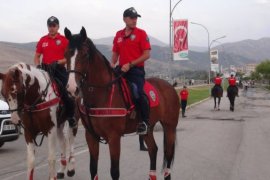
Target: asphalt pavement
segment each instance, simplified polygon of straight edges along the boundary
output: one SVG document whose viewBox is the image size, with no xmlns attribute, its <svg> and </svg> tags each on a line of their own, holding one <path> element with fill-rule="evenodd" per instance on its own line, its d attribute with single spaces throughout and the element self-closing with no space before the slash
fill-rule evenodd
<svg viewBox="0 0 270 180">
<path fill-rule="evenodd" d="M 187 110 L 187 118 L 181 118 L 177 130 L 177 144 L 174 165 L 172 171 L 172 180 L 266 180 L 270 179 L 270 120 L 269 116 L 270 100 L 270 92 L 260 89 L 252 88 L 245 92 L 241 92 L 240 97 L 236 99 L 236 103 L 235 112 L 229 111 L 229 102 L 227 98 L 223 97 L 221 103 L 221 110 L 216 112 L 213 108 L 213 98 L 205 101 Z M 139 151 L 138 135 L 130 135 L 122 138 L 120 170 L 120 180 L 147 180 L 149 168 L 149 160 L 147 152 Z M 22 180 L 26 179 L 26 148 L 23 136 L 21 136 L 18 141 L 7 143 L 0 149 L 0 180 Z M 89 155 L 84 136 L 84 128 L 79 126 L 79 133 L 75 140 L 76 166 L 76 175 L 72 178 L 65 177 L 66 180 L 85 180 L 90 179 L 89 170 Z M 42 147 L 37 148 L 36 159 L 35 180 L 44 180 L 48 178 L 47 154 L 47 141 L 45 140 Z M 108 145 L 100 145 L 100 153 L 98 173 L 101 180 L 110 180 L 110 162 Z M 157 163 L 157 174 L 159 180 L 164 179 L 161 171 L 163 156 L 163 132 L 160 130 L 155 132 L 155 136 L 159 149 Z"/>
</svg>

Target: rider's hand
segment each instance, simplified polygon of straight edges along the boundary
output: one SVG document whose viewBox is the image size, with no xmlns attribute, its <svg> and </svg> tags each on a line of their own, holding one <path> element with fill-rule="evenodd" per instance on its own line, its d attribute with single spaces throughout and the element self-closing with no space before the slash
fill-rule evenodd
<svg viewBox="0 0 270 180">
<path fill-rule="evenodd" d="M 35 67 L 38 69 L 42 69 L 42 65 L 39 64 Z"/>
<path fill-rule="evenodd" d="M 121 69 L 121 71 L 126 72 L 128 72 L 130 68 L 130 64 L 128 63 L 127 63 L 123 65 Z"/>
<path fill-rule="evenodd" d="M 115 68 L 115 65 L 112 61 L 110 64 L 112 68 Z"/>
</svg>

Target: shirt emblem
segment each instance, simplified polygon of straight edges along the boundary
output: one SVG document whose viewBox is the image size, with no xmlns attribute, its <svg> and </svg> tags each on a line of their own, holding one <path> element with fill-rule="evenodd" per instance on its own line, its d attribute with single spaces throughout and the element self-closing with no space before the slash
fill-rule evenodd
<svg viewBox="0 0 270 180">
<path fill-rule="evenodd" d="M 136 35 L 132 34 L 130 37 L 131 40 L 133 41 L 136 37 Z"/>
<path fill-rule="evenodd" d="M 117 43 L 119 43 L 123 41 L 122 37 L 120 37 L 117 39 Z"/>
<path fill-rule="evenodd" d="M 43 42 L 42 45 L 43 48 L 48 46 L 48 42 Z"/>
<path fill-rule="evenodd" d="M 57 39 L 59 40 L 56 40 L 56 45 L 60 45 L 61 44 L 61 40 Z"/>
</svg>

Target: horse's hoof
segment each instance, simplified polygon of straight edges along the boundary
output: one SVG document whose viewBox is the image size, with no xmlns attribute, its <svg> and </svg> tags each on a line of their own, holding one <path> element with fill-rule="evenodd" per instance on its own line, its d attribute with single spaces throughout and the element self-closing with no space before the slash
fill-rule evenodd
<svg viewBox="0 0 270 180">
<path fill-rule="evenodd" d="M 164 177 L 164 180 L 171 180 L 171 175 L 167 175 L 169 176 Z"/>
<path fill-rule="evenodd" d="M 74 170 L 69 170 L 68 169 L 67 174 L 69 177 L 73 177 L 75 174 L 75 170 L 73 169 Z"/>
<path fill-rule="evenodd" d="M 64 179 L 65 174 L 61 172 L 58 172 L 57 175 L 57 179 Z"/>
</svg>

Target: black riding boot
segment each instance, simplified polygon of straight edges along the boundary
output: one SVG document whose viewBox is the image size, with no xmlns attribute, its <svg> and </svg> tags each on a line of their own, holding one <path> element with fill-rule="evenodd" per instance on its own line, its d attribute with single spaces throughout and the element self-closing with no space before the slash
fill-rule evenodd
<svg viewBox="0 0 270 180">
<path fill-rule="evenodd" d="M 148 150 L 145 146 L 143 137 L 141 136 L 139 136 L 140 152 L 141 151 L 147 151 Z"/>
<path fill-rule="evenodd" d="M 148 131 L 149 127 L 149 117 L 150 109 L 148 100 L 145 94 L 143 94 L 139 99 L 139 103 L 138 103 L 137 107 L 140 108 L 142 120 L 143 121 L 138 124 L 137 133 L 140 135 L 146 135 Z"/>
</svg>

